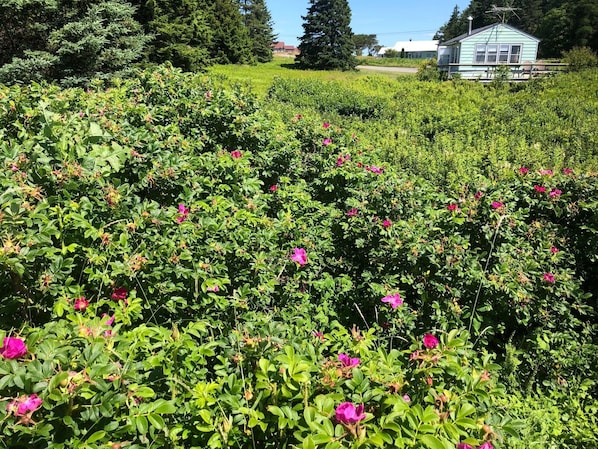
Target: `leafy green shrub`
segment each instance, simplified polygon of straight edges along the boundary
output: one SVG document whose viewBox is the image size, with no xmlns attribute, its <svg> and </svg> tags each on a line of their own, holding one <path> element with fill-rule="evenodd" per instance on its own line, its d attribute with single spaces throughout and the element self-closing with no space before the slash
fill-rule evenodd
<svg viewBox="0 0 598 449">
<path fill-rule="evenodd" d="M 563 62 L 568 63 L 568 70 L 573 71 L 579 71 L 583 69 L 590 68 L 598 66 L 598 57 L 592 49 L 588 47 L 575 47 L 568 51 L 563 54 Z"/>
</svg>

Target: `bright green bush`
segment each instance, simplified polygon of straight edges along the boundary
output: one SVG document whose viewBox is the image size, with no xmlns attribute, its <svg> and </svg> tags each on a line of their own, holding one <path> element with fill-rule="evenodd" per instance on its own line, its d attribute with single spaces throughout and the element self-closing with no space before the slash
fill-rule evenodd
<svg viewBox="0 0 598 449">
<path fill-rule="evenodd" d="M 96 84 L 89 91 L 35 85 L 0 89 L 0 186 L 0 325 L 3 337 L 24 337 L 28 355 L 1 359 L 0 408 L 10 409 L 1 431 L 11 446 L 90 447 L 130 441 L 132 446 L 195 447 L 256 446 L 351 447 L 452 447 L 461 440 L 473 445 L 491 439 L 497 447 L 507 447 L 504 438 L 518 439 L 516 427 L 500 409 L 510 400 L 497 380 L 499 362 L 506 387 L 527 392 L 559 387 L 557 402 L 571 393 L 567 385 L 587 384 L 587 396 L 595 395 L 596 338 L 597 178 L 577 164 L 564 168 L 534 153 L 523 167 L 506 161 L 508 140 L 499 141 L 492 155 L 471 153 L 472 160 L 489 163 L 489 177 L 474 173 L 462 180 L 439 173 L 417 176 L 343 126 L 345 119 L 323 120 L 312 104 L 290 116 L 294 101 L 290 95 L 278 111 L 284 90 L 277 90 L 268 109 L 242 87 L 225 89 L 215 80 L 162 67 L 132 80 Z M 463 120 L 443 116 L 422 98 L 420 121 L 410 114 L 408 106 L 381 95 L 391 84 L 380 86 L 373 77 L 352 87 L 373 92 L 363 105 L 384 104 L 382 125 L 404 116 L 406 129 L 419 129 L 413 148 L 423 141 L 448 143 L 450 132 L 468 133 L 466 118 L 479 129 L 499 119 L 476 114 L 462 104 Z M 348 87 L 312 85 L 320 99 L 330 97 L 322 109 L 340 117 Z M 466 95 L 482 110 L 481 87 L 434 84 L 432 88 L 413 82 L 416 89 Z M 344 427 L 334 416 L 338 404 L 364 404 L 365 421 Z M 455 158 L 453 167 L 432 151 L 417 162 L 431 170 L 465 171 L 464 159 Z M 44 403 L 24 418 L 13 413 L 36 393 Z M 573 110 L 546 95 L 543 100 L 555 107 L 554 115 L 577 120 Z M 441 339 L 438 348 L 422 349 L 422 336 L 431 333 Z M 338 354 L 361 358 L 359 366 L 344 368 Z M 516 105 L 493 103 L 497 115 L 511 115 Z M 558 132 L 552 116 L 548 118 L 545 132 Z M 402 305 L 381 302 L 400 295 Z M 393 131 L 408 143 L 410 133 Z M 596 136 L 583 126 L 580 135 Z M 514 92 L 531 100 L 532 92 Z M 368 120 L 374 130 L 381 124 Z"/>
</svg>

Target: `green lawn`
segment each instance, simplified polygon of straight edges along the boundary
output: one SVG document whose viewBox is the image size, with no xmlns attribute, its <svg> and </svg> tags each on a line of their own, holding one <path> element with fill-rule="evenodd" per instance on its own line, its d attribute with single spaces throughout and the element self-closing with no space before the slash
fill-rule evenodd
<svg viewBox="0 0 598 449">
<path fill-rule="evenodd" d="M 395 79 L 400 76 L 413 76 L 408 74 L 385 73 L 382 72 L 374 74 L 364 71 L 312 71 L 295 69 L 293 57 L 274 57 L 272 62 L 253 65 L 218 65 L 208 68 L 208 75 L 222 75 L 234 82 L 247 83 L 257 95 L 261 97 L 265 96 L 272 83 L 273 79 L 277 77 L 283 78 L 300 79 L 313 79 L 325 81 L 337 81 L 341 80 L 352 81 L 362 78 L 376 76 L 380 76 L 386 79 Z"/>
</svg>

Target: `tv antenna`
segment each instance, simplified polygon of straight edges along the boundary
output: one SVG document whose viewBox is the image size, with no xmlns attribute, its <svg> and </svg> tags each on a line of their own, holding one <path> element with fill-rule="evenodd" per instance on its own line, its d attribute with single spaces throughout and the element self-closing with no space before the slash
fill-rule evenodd
<svg viewBox="0 0 598 449">
<path fill-rule="evenodd" d="M 515 11 L 521 8 L 515 8 L 511 6 L 507 6 L 499 7 L 493 4 L 490 10 L 485 12 L 488 14 L 491 14 L 495 16 L 504 24 L 509 18 L 510 14 L 514 14 L 519 20 L 520 18 Z"/>
</svg>

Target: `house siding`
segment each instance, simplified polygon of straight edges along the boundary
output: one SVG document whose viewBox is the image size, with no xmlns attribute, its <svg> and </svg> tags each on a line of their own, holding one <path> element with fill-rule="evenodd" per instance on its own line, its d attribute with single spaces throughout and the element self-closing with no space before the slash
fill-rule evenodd
<svg viewBox="0 0 598 449">
<path fill-rule="evenodd" d="M 535 63 L 539 40 L 511 27 L 506 26 L 502 24 L 497 24 L 487 29 L 463 38 L 457 43 L 452 43 L 447 49 L 447 51 L 442 53 L 444 57 L 440 59 L 440 64 L 457 61 L 448 61 L 451 50 L 449 50 L 452 46 L 452 54 L 458 53 L 459 68 L 452 67 L 451 72 L 461 72 L 465 78 L 485 78 L 492 69 L 488 66 L 482 64 L 475 65 L 476 55 L 476 46 L 481 44 L 485 45 L 498 44 L 502 44 L 521 45 L 521 52 L 519 60 L 519 64 L 530 63 Z"/>
</svg>

